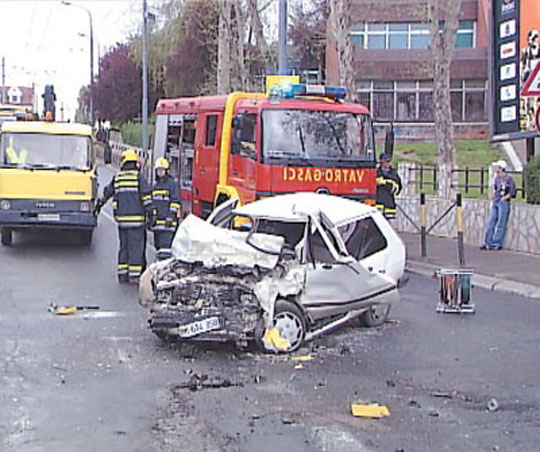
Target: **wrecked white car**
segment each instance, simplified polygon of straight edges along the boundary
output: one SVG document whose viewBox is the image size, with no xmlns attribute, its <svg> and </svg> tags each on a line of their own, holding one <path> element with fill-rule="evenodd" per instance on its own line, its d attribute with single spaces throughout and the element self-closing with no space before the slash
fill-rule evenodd
<svg viewBox="0 0 540 452">
<path fill-rule="evenodd" d="M 141 303 L 150 308 L 149 325 L 152 331 L 163 339 L 236 341 L 242 347 L 254 339 L 267 350 L 290 352 L 299 348 L 303 343 L 358 316 L 365 326 L 377 326 L 386 320 L 392 302 L 398 299 L 397 287 L 404 271 L 405 251 L 403 243 L 383 216 L 374 208 L 345 198 L 309 193 L 299 193 L 268 198 L 236 208 L 234 200 L 217 208 L 207 221 L 189 215 L 178 228 L 173 244 L 173 258 L 152 264 L 141 278 L 140 289 Z"/>
</svg>

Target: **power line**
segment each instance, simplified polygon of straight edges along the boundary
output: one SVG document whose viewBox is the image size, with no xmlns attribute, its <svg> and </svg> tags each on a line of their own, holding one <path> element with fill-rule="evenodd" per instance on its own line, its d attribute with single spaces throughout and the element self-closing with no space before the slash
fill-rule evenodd
<svg viewBox="0 0 540 452">
<path fill-rule="evenodd" d="M 49 5 L 48 13 L 47 17 L 41 38 L 39 42 L 40 42 L 40 47 L 44 40 L 44 39 L 48 30 L 48 28 L 50 20 L 52 13 L 52 5 Z"/>
<path fill-rule="evenodd" d="M 26 41 L 25 48 L 28 48 L 29 46 L 29 42 L 32 34 L 34 18 L 35 16 L 36 3 L 34 3 L 32 7 L 31 19 L 30 19 L 28 32 Z"/>
</svg>

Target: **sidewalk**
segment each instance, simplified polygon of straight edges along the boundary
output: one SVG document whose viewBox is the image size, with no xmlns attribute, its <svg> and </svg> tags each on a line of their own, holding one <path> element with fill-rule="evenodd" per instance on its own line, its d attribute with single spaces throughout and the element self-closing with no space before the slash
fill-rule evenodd
<svg viewBox="0 0 540 452">
<path fill-rule="evenodd" d="M 509 251 L 482 251 L 479 247 L 465 244 L 465 267 L 474 269 L 473 284 L 478 287 L 508 292 L 535 298 L 540 298 L 540 256 Z M 420 234 L 399 233 L 406 247 L 407 253 L 407 269 L 412 272 L 430 276 L 434 275 L 435 270 L 442 267 L 459 267 L 459 261 L 457 247 L 457 240 L 431 236 L 427 236 L 427 259 L 421 259 Z"/>
</svg>

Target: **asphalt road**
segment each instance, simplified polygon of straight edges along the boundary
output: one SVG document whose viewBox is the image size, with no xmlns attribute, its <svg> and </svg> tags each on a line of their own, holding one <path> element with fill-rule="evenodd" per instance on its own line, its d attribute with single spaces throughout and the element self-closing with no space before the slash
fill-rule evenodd
<svg viewBox="0 0 540 452">
<path fill-rule="evenodd" d="M 303 352 L 314 357 L 299 369 L 291 358 L 243 351 L 227 345 L 178 347 L 164 344 L 147 330 L 144 310 L 137 303 L 136 287 L 117 284 L 115 276 L 117 238 L 115 224 L 102 213 L 92 248 L 79 247 L 75 238 L 62 234 L 16 234 L 14 247 L 0 249 L 0 451 L 282 451 L 537 451 L 540 443 L 540 302 L 533 300 L 475 289 L 476 315 L 436 314 L 437 280 L 414 276 L 402 292 L 402 300 L 392 308 L 392 321 L 375 330 L 349 326 L 311 343 Z M 350 416 L 351 402 L 377 402 L 389 406 L 390 417 L 374 421 Z M 99 305 L 101 310 L 61 317 L 46 311 L 49 303 L 72 305 Z M 185 386 L 193 375 L 210 377 L 200 389 L 193 391 Z M 495 397 L 499 409 L 490 412 L 485 407 Z"/>
</svg>

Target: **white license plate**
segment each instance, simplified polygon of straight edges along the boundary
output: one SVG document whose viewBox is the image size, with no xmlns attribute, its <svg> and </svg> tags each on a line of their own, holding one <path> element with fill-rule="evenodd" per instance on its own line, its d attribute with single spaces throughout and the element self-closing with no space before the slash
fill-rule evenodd
<svg viewBox="0 0 540 452">
<path fill-rule="evenodd" d="M 60 215 L 58 214 L 38 214 L 37 219 L 38 217 L 38 221 L 60 221 Z"/>
<path fill-rule="evenodd" d="M 195 336 L 202 333 L 221 328 L 220 327 L 219 317 L 210 317 L 199 321 L 196 321 L 179 327 L 179 336 L 184 338 L 191 337 Z"/>
</svg>

